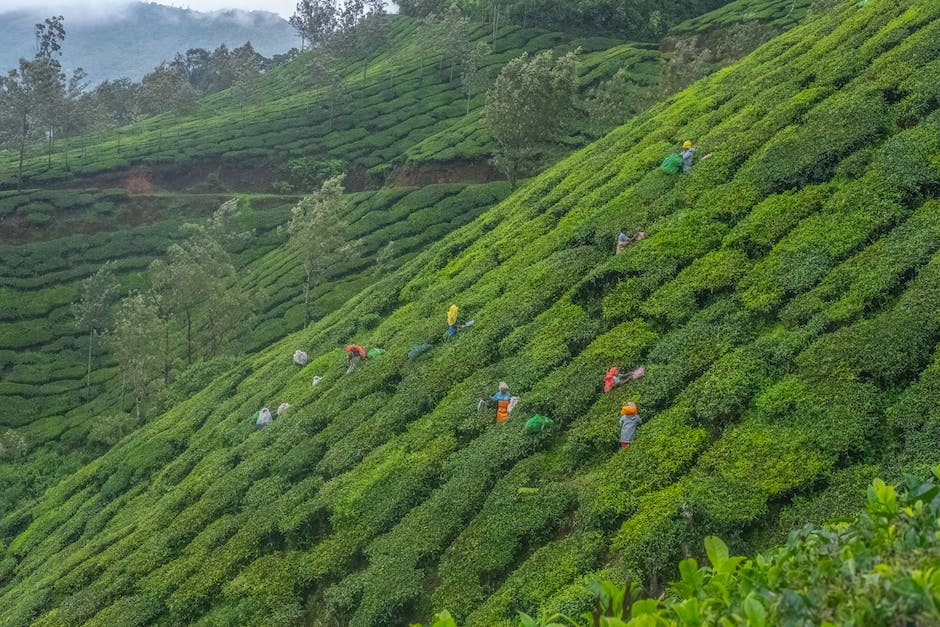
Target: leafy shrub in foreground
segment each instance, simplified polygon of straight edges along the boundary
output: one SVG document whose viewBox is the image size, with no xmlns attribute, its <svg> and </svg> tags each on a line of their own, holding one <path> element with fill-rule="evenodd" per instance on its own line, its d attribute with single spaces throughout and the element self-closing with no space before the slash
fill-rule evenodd
<svg viewBox="0 0 940 627">
<path fill-rule="evenodd" d="M 712 535 L 703 542 L 710 566 L 700 566 L 696 558 L 683 559 L 678 566 L 680 576 L 660 599 L 635 599 L 639 587 L 587 581 L 584 585 L 593 601 L 583 604 L 584 613 L 577 617 L 545 614 L 538 620 L 521 611 L 519 627 L 549 627 L 563 622 L 577 627 L 602 624 L 608 627 L 674 625 L 824 625 L 935 624 L 940 618 L 940 535 L 935 532 L 940 513 L 940 465 L 933 479 L 924 482 L 909 474 L 899 488 L 875 479 L 867 491 L 866 510 L 850 522 L 819 528 L 809 524 L 790 533 L 786 544 L 749 559 L 731 555 L 724 542 Z M 449 613 L 440 613 L 432 626 L 457 627 Z"/>
</svg>

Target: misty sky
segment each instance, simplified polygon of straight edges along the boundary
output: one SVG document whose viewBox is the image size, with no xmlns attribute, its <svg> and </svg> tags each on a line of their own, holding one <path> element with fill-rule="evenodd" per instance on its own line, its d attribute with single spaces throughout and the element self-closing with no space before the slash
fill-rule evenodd
<svg viewBox="0 0 940 627">
<path fill-rule="evenodd" d="M 0 11 L 29 7 L 43 6 L 48 9 L 50 14 L 63 14 L 68 22 L 70 12 L 81 11 L 83 17 L 104 16 L 124 4 L 128 4 L 128 0 L 0 0 Z M 167 0 L 158 2 L 162 4 L 200 11 L 208 11 L 226 8 L 235 8 L 247 10 L 263 10 L 278 13 L 286 19 L 292 14 L 296 5 L 296 0 Z"/>
</svg>

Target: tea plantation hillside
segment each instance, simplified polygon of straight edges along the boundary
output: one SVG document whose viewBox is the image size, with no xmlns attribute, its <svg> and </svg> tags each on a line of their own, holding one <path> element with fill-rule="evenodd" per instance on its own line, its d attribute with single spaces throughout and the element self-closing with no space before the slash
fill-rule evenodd
<svg viewBox="0 0 940 627">
<path fill-rule="evenodd" d="M 678 574 L 674 565 L 717 533 L 739 554 L 777 544 L 793 526 L 853 516 L 862 506 L 862 489 L 876 473 L 890 479 L 934 468 L 938 430 L 940 299 L 940 7 L 933 1 L 840 3 L 572 155 L 431 246 L 416 247 L 369 285 L 309 327 L 237 360 L 212 380 L 0 522 L 0 623 L 48 625 L 408 624 L 447 607 L 462 625 L 513 624 L 517 611 L 577 614 L 592 603 L 585 576 L 642 580 L 653 595 Z M 687 137 L 714 156 L 673 177 L 657 169 L 661 159 Z M 502 379 L 523 399 L 504 425 L 495 426 L 493 411 L 476 409 Z M 645 421 L 629 450 L 616 449 L 618 409 L 633 399 Z M 278 291 L 278 248 L 250 262 L 243 280 Z M 345 377 L 342 346 L 351 341 L 386 351 Z M 602 394 L 603 372 L 611 366 L 646 367 L 646 377 Z M 444 343 L 445 311 L 453 301 L 476 324 Z M 254 431 L 250 413 L 285 401 L 293 407 L 264 431 Z M 614 257 L 614 238 L 619 230 L 645 230 L 647 238 Z M 526 436 L 522 425 L 535 412 L 555 420 L 552 431 Z M 290 362 L 297 347 L 313 356 L 302 370 Z M 408 350 L 424 342 L 434 346 L 412 359 Z M 259 332 L 258 347 L 277 337 L 271 329 Z"/>
<path fill-rule="evenodd" d="M 53 188 L 0 192 L 0 474 L 4 481 L 0 509 L 3 513 L 38 496 L 58 479 L 95 458 L 137 424 L 124 413 L 133 403 L 107 343 L 99 338 L 89 356 L 89 337 L 75 325 L 72 305 L 80 295 L 83 281 L 109 260 L 124 292 L 148 287 L 141 273 L 178 238 L 182 224 L 202 220 L 230 196 L 226 183 L 255 192 L 279 178 L 290 178 L 284 166 L 290 155 L 333 167 L 328 154 L 280 150 L 273 166 L 269 150 L 238 162 L 245 170 L 218 151 L 217 137 L 202 122 L 214 119 L 223 136 L 269 148 L 290 142 L 270 131 L 297 129 L 324 144 L 345 151 L 353 118 L 375 130 L 389 112 L 408 122 L 391 133 L 374 134 L 358 154 L 374 154 L 376 145 L 395 151 L 430 150 L 416 129 L 439 119 L 480 128 L 479 114 L 466 115 L 467 105 L 443 63 L 418 53 L 421 31 L 414 20 L 397 20 L 389 57 L 365 85 L 356 62 L 347 61 L 348 92 L 331 118 L 318 109 L 323 92 L 313 87 L 309 56 L 266 77 L 248 104 L 231 93 L 211 97 L 181 126 L 172 115 L 150 120 L 110 136 L 59 141 L 69 149 L 69 160 L 56 153 L 49 171 L 37 155 L 35 163 L 44 178 L 60 178 Z M 345 263 L 337 265 L 317 291 L 309 311 L 316 320 L 447 232 L 469 221 L 509 192 L 502 182 L 471 186 L 457 184 L 404 187 L 353 195 L 346 240 L 356 246 Z M 298 196 L 262 196 L 242 196 L 240 228 L 255 230 L 255 238 L 238 252 L 239 290 L 252 296 L 253 328 L 225 353 L 256 349 L 303 325 L 299 267 L 293 257 L 277 249 L 287 238 L 281 228 Z M 642 46 L 596 39 L 594 48 L 614 47 L 584 58 L 585 86 L 610 73 L 616 63 L 635 69 L 637 82 L 648 81 L 659 54 Z M 224 356 L 185 373 L 185 364 L 173 364 L 168 377 L 181 379 L 162 402 L 167 403 L 232 362 Z M 532 50 L 568 39 L 562 33 L 525 32 Z M 491 73 L 520 50 L 509 48 L 487 60 Z M 396 84 L 402 95 L 387 103 L 389 71 L 403 78 Z M 523 42 L 519 29 L 507 28 L 500 35 L 500 43 Z M 153 157 L 150 144 L 135 144 L 133 139 L 151 131 L 158 155 Z M 446 116 L 438 114 L 444 103 L 458 102 Z M 185 143 L 191 156 L 185 158 L 178 152 Z M 338 166 L 357 172 L 354 162 Z M 474 178 L 458 173 L 443 178 Z M 208 320 L 196 320 L 197 332 Z"/>
<path fill-rule="evenodd" d="M 191 111 L 152 117 L 123 128 L 60 143 L 50 159 L 42 145 L 33 146 L 24 165 L 24 175 L 32 185 L 55 183 L 61 186 L 120 184 L 129 174 L 150 178 L 158 187 L 178 191 L 184 187 L 218 188 L 221 183 L 238 192 L 283 190 L 285 182 L 305 191 L 305 182 L 292 179 L 289 161 L 303 159 L 344 169 L 349 175 L 347 183 L 356 189 L 401 181 L 479 180 L 493 175 L 486 163 L 493 151 L 493 141 L 481 121 L 482 94 L 467 99 L 453 57 L 435 48 L 422 21 L 397 15 L 390 22 L 389 43 L 370 59 L 350 52 L 325 65 L 319 52 L 307 54 L 260 77 L 255 83 L 202 98 Z M 655 90 L 664 60 L 655 43 L 626 42 L 602 36 L 574 35 L 508 24 L 499 29 L 494 41 L 488 28 L 472 20 L 470 38 L 493 46 L 483 61 L 483 73 L 492 79 L 503 65 L 524 51 L 534 53 L 551 48 L 560 53 L 580 47 L 580 84 L 584 92 L 623 69 L 639 94 Z M 713 12 L 675 26 L 674 35 L 687 36 L 724 34 L 736 24 L 765 25 L 769 33 L 792 27 L 806 14 L 807 0 L 736 0 Z M 0 189 L 15 186 L 18 154 L 0 150 Z M 576 148 L 588 142 L 581 115 L 570 126 L 566 145 Z"/>
<path fill-rule="evenodd" d="M 90 461 L 116 439 L 112 423 L 100 418 L 130 408 L 132 398 L 122 395 L 120 373 L 104 342 L 95 347 L 90 387 L 86 390 L 87 337 L 74 324 L 72 305 L 81 292 L 81 282 L 109 260 L 124 291 L 147 288 L 142 272 L 176 239 L 182 222 L 201 220 L 231 196 L 219 195 L 164 195 L 130 196 L 121 189 L 80 193 L 64 190 L 7 193 L 4 225 L 17 240 L 44 234 L 51 239 L 16 245 L 0 245 L 2 306 L 0 316 L 0 427 L 6 428 L 0 437 L 0 473 L 6 485 L 0 498 L 0 510 L 7 511 L 22 499 L 35 498 L 59 477 Z M 474 218 L 509 193 L 507 184 L 492 183 L 479 185 L 432 185 L 420 189 L 400 188 L 351 195 L 345 239 L 358 245 L 342 263 L 332 267 L 311 303 L 310 312 L 316 320 L 376 280 L 376 276 L 408 261 L 423 247 Z M 302 270 L 292 255 L 281 249 L 287 235 L 276 228 L 285 222 L 295 198 L 256 196 L 243 197 L 238 229 L 253 229 L 254 237 L 237 253 L 239 267 L 244 268 L 237 289 L 255 295 L 253 324 L 235 348 L 249 351 L 302 326 Z M 184 388 L 206 376 L 206 365 L 199 365 L 189 374 L 182 372 L 178 386 Z M 380 268 L 375 259 L 389 242 L 395 242 Z M 231 358 L 220 358 L 212 368 L 228 368 Z M 71 229 L 77 234 L 55 237 L 56 228 Z M 37 215 L 55 225 L 42 228 Z M 197 329 L 206 321 L 197 318 Z M 185 363 L 173 367 L 185 371 Z"/>
<path fill-rule="evenodd" d="M 109 260 L 124 293 L 148 287 L 142 272 L 179 237 L 182 224 L 200 221 L 231 196 L 231 189 L 243 190 L 238 228 L 256 232 L 253 240 L 235 252 L 239 292 L 251 295 L 252 330 L 227 349 L 226 354 L 258 349 L 302 326 L 300 269 L 293 256 L 278 249 L 287 236 L 281 228 L 298 196 L 257 194 L 262 189 L 302 190 L 316 183 L 309 176 L 321 167 L 347 169 L 353 188 L 382 178 L 364 174 L 366 164 L 376 172 L 391 172 L 395 187 L 353 195 L 345 239 L 355 250 L 344 263 L 336 264 L 316 293 L 309 311 L 316 320 L 459 225 L 467 223 L 509 192 L 503 183 L 430 185 L 420 189 L 406 186 L 442 180 L 472 180 L 493 175 L 485 161 L 493 146 L 481 123 L 479 98 L 466 103 L 447 61 L 425 52 L 425 28 L 405 18 L 394 21 L 392 44 L 383 58 L 372 61 L 363 81 L 360 58 L 344 61 L 345 97 L 328 112 L 312 66 L 318 57 L 308 55 L 263 77 L 249 97 L 237 90 L 209 97 L 188 118 L 165 115 L 101 136 L 58 140 L 69 154 L 53 153 L 50 169 L 39 145 L 34 148 L 35 178 L 44 180 L 47 188 L 0 192 L 0 422 L 0 472 L 5 482 L 0 512 L 39 496 L 45 487 L 101 453 L 137 424 L 124 414 L 132 403 L 106 340 L 94 342 L 89 356 L 89 338 L 75 325 L 72 304 L 80 295 L 83 281 Z M 585 90 L 622 67 L 642 89 L 654 88 L 662 56 L 650 45 L 508 27 L 498 33 L 497 51 L 485 61 L 490 74 L 524 47 L 532 52 L 544 46 L 585 44 L 580 81 Z M 185 364 L 170 365 L 167 378 L 183 380 L 162 401 L 167 404 L 232 362 L 226 356 L 184 374 Z M 561 152 L 587 141 L 576 118 Z M 233 159 L 225 142 L 264 148 Z M 349 141 L 352 127 L 356 136 L 369 135 L 361 146 Z M 15 167 L 3 173 L 12 188 Z M 210 321 L 197 313 L 196 330 Z M 376 130 L 387 122 L 395 127 L 388 132 Z M 292 143 L 291 132 L 306 138 Z"/>
<path fill-rule="evenodd" d="M 179 119 L 167 113 L 97 137 L 73 142 L 67 160 L 64 153 L 54 155 L 50 165 L 40 145 L 25 165 L 24 176 L 35 183 L 157 166 L 172 180 L 192 170 L 230 170 L 235 173 L 225 181 L 240 191 L 258 191 L 287 176 L 286 165 L 291 158 L 308 157 L 323 161 L 337 160 L 364 185 L 373 179 L 379 183 L 394 165 L 399 165 L 416 145 L 443 132 L 449 142 L 455 132 L 460 138 L 447 156 L 448 160 L 477 161 L 491 153 L 492 140 L 483 130 L 478 111 L 483 97 L 475 97 L 471 115 L 458 75 L 452 77 L 452 60 L 428 49 L 427 34 L 417 19 L 398 17 L 390 21 L 390 43 L 373 59 L 340 56 L 337 66 L 338 89 L 328 92 L 315 52 L 262 76 L 250 91 L 228 90 L 199 101 L 194 111 Z M 507 26 L 498 33 L 495 50 L 485 58 L 484 72 L 494 78 L 501 66 L 524 51 L 582 49 L 581 67 L 588 85 L 623 68 L 629 69 L 632 81 L 643 87 L 656 79 L 659 55 L 652 45 L 626 43 L 605 37 L 574 38 L 563 33 Z M 11 186 L 16 182 L 18 154 L 0 152 L 0 185 Z M 425 148 L 410 155 L 409 161 L 442 159 L 441 151 Z M 476 23 L 471 30 L 472 40 L 484 40 L 489 31 Z M 259 179 L 251 175 L 260 165 L 266 174 Z"/>
<path fill-rule="evenodd" d="M 671 28 L 671 35 L 707 35 L 721 31 L 736 24 L 755 22 L 774 26 L 782 30 L 787 30 L 797 24 L 814 8 L 812 0 L 796 0 L 789 2 L 768 2 L 764 0 L 735 0 L 715 10 L 687 20 Z M 825 7 L 825 3 L 816 3 L 817 7 Z"/>
</svg>

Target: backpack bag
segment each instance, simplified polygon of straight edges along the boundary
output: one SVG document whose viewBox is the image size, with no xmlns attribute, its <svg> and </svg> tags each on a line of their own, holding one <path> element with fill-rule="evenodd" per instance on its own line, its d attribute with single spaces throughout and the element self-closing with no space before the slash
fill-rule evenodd
<svg viewBox="0 0 940 627">
<path fill-rule="evenodd" d="M 554 422 L 550 419 L 539 414 L 534 414 L 525 424 L 524 429 L 525 433 L 534 435 L 544 432 L 554 425 Z"/>
<path fill-rule="evenodd" d="M 665 158 L 661 164 L 660 169 L 668 174 L 677 174 L 681 171 L 683 163 L 682 157 L 676 153 L 672 153 Z"/>
</svg>

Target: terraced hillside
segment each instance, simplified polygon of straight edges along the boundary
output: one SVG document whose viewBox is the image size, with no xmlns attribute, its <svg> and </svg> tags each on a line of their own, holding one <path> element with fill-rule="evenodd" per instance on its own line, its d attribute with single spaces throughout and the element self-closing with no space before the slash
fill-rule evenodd
<svg viewBox="0 0 940 627">
<path fill-rule="evenodd" d="M 937 424 L 940 267 L 939 9 L 934 2 L 839 3 L 556 165 L 492 208 L 414 253 L 311 326 L 248 355 L 207 385 L 1 521 L 0 622 L 7 624 L 407 624 L 445 606 L 465 625 L 511 624 L 518 610 L 576 613 L 589 603 L 586 573 L 639 577 L 654 591 L 675 573 L 673 564 L 717 532 L 739 553 L 771 545 L 791 527 L 850 515 L 861 507 L 861 489 L 876 472 L 892 478 L 934 467 Z M 715 156 L 676 178 L 656 168 L 663 157 L 687 136 Z M 475 403 L 504 379 L 523 401 L 501 427 Z M 645 422 L 628 450 L 616 450 L 617 409 L 628 400 L 636 400 Z M 341 346 L 350 341 L 387 351 L 344 377 Z M 642 365 L 647 376 L 602 395 L 602 376 L 607 367 Z M 451 301 L 477 322 L 450 343 L 438 342 Z M 248 263 L 247 280 L 274 284 L 280 252 L 275 249 Z M 255 432 L 249 414 L 287 400 L 293 408 L 266 430 Z M 646 239 L 614 257 L 613 238 L 620 229 L 647 231 Z M 525 435 L 522 423 L 536 411 L 555 420 L 552 432 Z M 303 370 L 292 366 L 290 356 L 300 346 L 314 357 Z M 415 359 L 407 351 L 425 341 L 435 346 Z"/>
<path fill-rule="evenodd" d="M 347 238 L 357 253 L 334 268 L 310 309 L 316 320 L 435 240 L 471 220 L 509 192 L 502 183 L 466 184 L 494 175 L 486 162 L 493 145 L 481 122 L 479 97 L 468 104 L 441 57 L 424 53 L 425 32 L 415 19 L 394 20 L 392 46 L 362 74 L 362 60 L 350 59 L 340 68 L 346 95 L 331 114 L 310 55 L 264 76 L 247 102 L 241 92 L 216 94 L 181 119 L 166 114 L 99 137 L 60 141 L 70 154 L 54 153 L 50 169 L 38 145 L 26 168 L 32 184 L 45 183 L 46 188 L 0 192 L 0 363 L 2 418 L 0 472 L 9 484 L 2 499 L 3 510 L 35 497 L 60 477 L 100 454 L 121 431 L 99 437 L 130 402 L 106 342 L 99 342 L 89 358 L 88 339 L 73 322 L 72 304 L 80 294 L 82 282 L 107 261 L 112 261 L 123 292 L 148 287 L 141 272 L 177 238 L 183 223 L 201 220 L 238 190 L 242 212 L 239 227 L 256 231 L 254 240 L 236 254 L 240 290 L 254 294 L 255 326 L 230 351 L 255 350 L 301 326 L 300 271 L 292 257 L 277 248 L 286 240 L 282 227 L 297 196 L 258 194 L 258 190 L 305 188 L 309 180 L 294 181 L 290 169 L 291 158 L 348 171 L 347 185 L 365 187 L 387 178 L 395 187 L 354 195 Z M 486 60 L 489 74 L 522 50 L 582 45 L 581 82 L 585 91 L 623 67 L 638 86 L 654 86 L 662 56 L 652 46 L 506 26 L 498 35 L 498 51 Z M 576 116 L 565 144 L 576 147 L 588 141 Z M 15 179 L 14 155 L 6 154 L 0 177 L 11 188 Z M 85 373 L 89 360 L 93 371 L 86 389 Z M 427 185 L 438 180 L 456 180 L 453 184 Z M 477 26 L 472 36 L 483 38 L 484 30 Z M 215 370 L 203 368 L 197 382 Z"/>
<path fill-rule="evenodd" d="M 493 175 L 486 164 L 494 145 L 481 120 L 482 94 L 468 102 L 449 55 L 434 48 L 421 21 L 399 16 L 390 22 L 389 42 L 374 59 L 343 55 L 334 69 L 327 72 L 315 53 L 273 70 L 245 89 L 224 91 L 199 101 L 192 112 L 158 116 L 96 136 L 62 143 L 50 162 L 42 145 L 33 146 L 25 164 L 25 177 L 34 184 L 121 186 L 129 176 L 144 177 L 159 188 L 179 191 L 188 187 L 218 187 L 220 180 L 232 190 L 246 192 L 272 191 L 271 185 L 290 178 L 286 165 L 291 158 L 307 157 L 322 161 L 339 160 L 350 176 L 348 183 L 358 188 L 416 178 L 422 182 L 446 180 L 481 180 Z M 495 46 L 484 60 L 483 72 L 493 79 L 504 64 L 524 51 L 533 53 L 551 48 L 560 53 L 581 47 L 580 66 L 583 92 L 622 69 L 639 90 L 655 87 L 664 58 L 654 43 L 626 42 L 602 36 L 575 35 L 507 24 L 498 30 Z M 806 14 L 808 0 L 736 0 L 713 12 L 676 25 L 671 32 L 677 36 L 711 35 L 740 22 L 781 30 L 791 27 Z M 0 188 L 15 186 L 18 154 L 0 150 Z M 568 146 L 581 147 L 589 140 L 578 119 L 569 128 Z M 469 34 L 472 41 L 493 42 L 489 29 L 473 20 Z"/>
<path fill-rule="evenodd" d="M 94 355 L 90 391 L 85 389 L 87 339 L 74 325 L 71 305 L 80 294 L 81 282 L 107 261 L 113 261 L 123 291 L 146 287 L 140 272 L 165 251 L 185 222 L 201 220 L 231 196 L 231 188 L 254 192 L 287 175 L 285 164 L 290 156 L 349 157 L 348 167 L 355 177 L 357 156 L 374 155 L 375 144 L 396 145 L 386 158 L 420 144 L 431 130 L 417 131 L 438 118 L 459 126 L 466 116 L 466 105 L 457 85 L 438 72 L 438 62 L 415 54 L 417 20 L 396 21 L 397 46 L 392 46 L 385 63 L 363 86 L 361 68 L 351 61 L 343 70 L 350 85 L 342 110 L 353 111 L 330 119 L 319 107 L 321 99 L 305 58 L 264 78 L 248 113 L 233 94 L 219 94 L 200 104 L 200 109 L 178 126 L 172 115 L 144 121 L 104 137 L 72 140 L 69 158 L 57 153 L 48 170 L 38 146 L 31 166 L 35 181 L 55 179 L 54 188 L 0 192 L 0 283 L 3 297 L 0 318 L 0 397 L 3 426 L 15 431 L 4 431 L 1 472 L 9 484 L 2 499 L 4 509 L 40 495 L 49 484 L 106 450 L 106 443 L 94 439 L 92 416 L 122 411 L 120 376 L 105 344 L 103 356 Z M 333 273 L 310 307 L 315 319 L 332 309 L 399 262 L 457 226 L 464 224 L 508 192 L 500 182 L 473 186 L 459 183 L 418 189 L 408 186 L 353 196 L 347 238 L 357 243 L 355 255 Z M 255 326 L 237 349 L 254 349 L 299 327 L 300 270 L 289 255 L 272 251 L 287 238 L 279 230 L 299 196 L 242 195 L 242 227 L 255 230 L 256 239 L 237 256 L 244 288 L 260 295 Z M 395 130 L 374 135 L 368 147 L 349 145 L 353 117 L 373 131 L 396 115 Z M 618 48 L 585 65 L 586 82 L 598 81 L 624 53 Z M 403 74 L 400 98 L 391 98 L 383 78 L 390 71 Z M 534 50 L 566 37 L 528 30 Z M 392 242 L 391 267 L 376 268 L 376 253 Z M 508 49 L 488 60 L 492 72 L 520 50 Z M 2 175 L 11 187 L 15 177 L 14 156 L 9 155 Z M 501 43 L 521 42 L 517 28 L 501 33 Z M 267 149 L 233 156 L 231 146 L 237 151 L 264 145 Z M 319 141 L 339 150 L 335 155 L 321 153 Z M 477 112 L 465 119 L 480 127 Z M 247 271 L 247 264 L 259 260 L 257 270 Z M 290 148 L 285 133 L 297 134 Z M 644 64 L 657 54 L 644 51 Z M 474 178 L 460 173 L 442 178 Z"/>
<path fill-rule="evenodd" d="M 231 90 L 203 99 L 195 110 L 178 121 L 170 114 L 153 118 L 84 142 L 74 142 L 68 161 L 63 154 L 56 155 L 50 168 L 40 146 L 25 167 L 25 175 L 34 183 L 156 166 L 174 183 L 194 184 L 191 172 L 233 172 L 225 181 L 239 191 L 260 191 L 282 176 L 288 159 L 303 156 L 341 160 L 351 174 L 359 172 L 360 185 L 380 183 L 395 165 L 427 161 L 479 161 L 490 155 L 492 140 L 482 127 L 477 101 L 471 115 L 457 75 L 452 81 L 448 60 L 430 50 L 420 21 L 402 17 L 391 21 L 390 43 L 375 60 L 343 57 L 336 71 L 340 88 L 329 92 L 323 85 L 324 75 L 316 70 L 316 54 L 262 76 L 249 94 Z M 499 31 L 495 51 L 486 57 L 484 71 L 494 77 L 501 66 L 524 51 L 583 48 L 582 67 L 588 85 L 624 66 L 639 86 L 655 81 L 659 55 L 650 45 L 625 43 L 607 38 L 575 38 L 562 33 L 508 26 Z M 17 154 L 1 153 L 0 186 L 15 183 Z M 476 23 L 471 33 L 473 40 L 486 39 L 487 30 Z"/>
<path fill-rule="evenodd" d="M 106 347 L 97 347 L 90 389 L 86 391 L 87 337 L 75 327 L 71 304 L 79 298 L 82 280 L 110 260 L 123 290 L 147 288 L 142 271 L 176 239 L 182 222 L 202 219 L 230 197 L 225 195 L 166 195 L 130 196 L 123 190 L 79 193 L 59 190 L 6 195 L 11 207 L 5 222 L 20 238 L 38 229 L 32 216 L 42 215 L 60 228 L 91 232 L 0 248 L 2 304 L 0 312 L 0 405 L 0 426 L 16 430 L 3 432 L 0 472 L 5 478 L 2 509 L 8 510 L 21 500 L 38 497 L 47 486 L 106 450 L 107 440 L 95 436 L 97 419 L 91 418 L 123 410 L 120 373 Z M 344 262 L 331 269 L 325 285 L 316 291 L 310 309 L 315 320 L 371 284 L 381 272 L 387 272 L 414 256 L 416 251 L 471 220 L 509 192 L 504 183 L 474 185 L 451 184 L 352 194 L 345 239 L 360 243 Z M 238 255 L 238 265 L 247 268 L 237 283 L 240 290 L 258 295 L 260 301 L 252 328 L 238 343 L 245 350 L 265 345 L 302 325 L 302 268 L 281 248 L 287 236 L 276 228 L 285 222 L 296 197 L 243 196 L 238 229 L 254 229 L 254 238 Z M 392 241 L 393 247 L 382 268 L 376 266 L 376 257 Z M 54 235 L 54 229 L 42 229 L 43 234 Z M 126 220 L 131 224 L 115 231 Z"/>
</svg>

